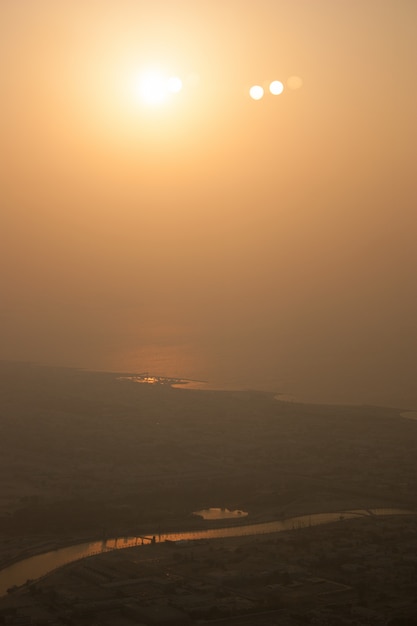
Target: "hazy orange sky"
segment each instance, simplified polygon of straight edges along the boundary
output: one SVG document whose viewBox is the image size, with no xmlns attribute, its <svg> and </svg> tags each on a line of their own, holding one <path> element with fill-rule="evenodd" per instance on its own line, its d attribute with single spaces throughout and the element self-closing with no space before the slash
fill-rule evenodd
<svg viewBox="0 0 417 626">
<path fill-rule="evenodd" d="M 307 400 L 387 403 L 416 409 L 417 300 L 416 269 L 417 2 L 413 0 L 152 0 L 4 0 L 0 3 L 1 127 L 1 247 L 0 358 L 54 364 L 208 379 L 210 383 L 279 390 Z M 151 66 L 182 78 L 183 90 L 159 106 L 148 106 L 137 97 L 137 75 Z M 284 93 L 254 102 L 247 92 L 253 83 L 265 86 L 274 79 L 284 82 Z M 302 78 L 302 88 L 290 90 L 287 80 L 293 75 Z"/>
</svg>

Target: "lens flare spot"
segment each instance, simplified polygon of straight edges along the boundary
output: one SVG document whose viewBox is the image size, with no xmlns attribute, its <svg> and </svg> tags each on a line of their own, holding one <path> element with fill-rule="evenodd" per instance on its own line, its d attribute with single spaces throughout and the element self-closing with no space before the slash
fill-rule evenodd
<svg viewBox="0 0 417 626">
<path fill-rule="evenodd" d="M 288 88 L 294 90 L 298 89 L 302 87 L 303 83 L 302 79 L 298 76 L 292 76 L 288 78 L 287 83 Z"/>
<path fill-rule="evenodd" d="M 171 96 L 179 93 L 183 87 L 182 79 L 176 75 L 169 76 L 161 70 L 149 68 L 134 78 L 134 90 L 136 97 L 149 106 L 157 106 L 162 104 L 169 100 Z"/>
<path fill-rule="evenodd" d="M 264 89 L 260 86 L 259 85 L 255 85 L 250 88 L 249 93 L 251 98 L 255 100 L 261 100 L 264 94 Z"/>
<path fill-rule="evenodd" d="M 182 80 L 177 76 L 171 76 L 167 81 L 167 88 L 170 93 L 179 93 L 181 90 L 183 86 Z"/>
<path fill-rule="evenodd" d="M 282 82 L 277 80 L 275 80 L 270 83 L 269 88 L 271 94 L 275 95 L 279 95 L 283 92 L 284 88 L 284 86 Z"/>
</svg>

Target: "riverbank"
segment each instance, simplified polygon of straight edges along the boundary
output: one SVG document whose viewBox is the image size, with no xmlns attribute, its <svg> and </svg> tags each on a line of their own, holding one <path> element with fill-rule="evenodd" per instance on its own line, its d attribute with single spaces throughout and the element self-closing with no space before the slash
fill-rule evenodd
<svg viewBox="0 0 417 626">
<path fill-rule="evenodd" d="M 54 550 L 31 557 L 0 570 L 0 595 L 2 595 L 11 587 L 23 585 L 27 580 L 37 580 L 52 571 L 71 562 L 109 551 L 135 547 L 139 544 L 190 541 L 268 534 L 345 521 L 354 518 L 405 515 L 416 515 L 413 511 L 397 509 L 362 509 L 307 515 L 284 519 L 279 521 L 250 524 L 231 525 L 200 530 L 163 533 L 154 529 L 150 534 L 131 537 L 124 536 L 112 539 L 105 539 L 88 542 Z"/>
<path fill-rule="evenodd" d="M 339 623 L 356 626 L 366 614 L 367 626 L 379 626 L 395 616 L 417 615 L 415 578 L 410 573 L 416 566 L 416 515 L 374 516 L 370 515 L 323 525 L 312 525 L 283 532 L 175 543 L 158 543 L 110 551 L 73 562 L 56 570 L 41 580 L 31 583 L 0 599 L 0 617 L 8 623 L 26 623 L 67 623 L 69 619 L 78 626 L 88 626 L 93 622 L 108 626 L 132 626 L 138 622 L 151 624 L 155 614 L 185 625 L 200 621 L 216 623 L 220 619 L 256 626 L 269 626 L 271 621 L 284 625 Z"/>
<path fill-rule="evenodd" d="M 51 534 L 46 532 L 31 535 L 27 530 L 23 535 L 0 535 L 0 570 L 20 561 L 43 553 L 50 550 L 63 548 L 83 543 L 102 541 L 110 537 L 150 536 L 157 530 L 157 534 L 181 533 L 185 528 L 187 532 L 201 531 L 228 526 L 232 527 L 243 524 L 258 524 L 276 522 L 283 518 L 320 513 L 325 505 L 332 511 L 340 511 L 365 508 L 369 506 L 373 508 L 389 507 L 406 508 L 402 502 L 395 502 L 388 500 L 369 499 L 365 495 L 361 497 L 357 495 L 348 497 L 314 498 L 307 494 L 283 503 L 278 510 L 267 512 L 261 502 L 254 501 L 250 502 L 250 512 L 244 519 L 240 516 L 226 520 L 220 519 L 205 520 L 191 513 L 187 515 L 178 515 L 169 519 L 168 511 L 164 510 L 159 516 L 153 515 L 153 521 L 141 524 L 129 525 L 115 524 L 99 531 L 91 530 L 87 532 Z M 43 518 L 47 521 L 48 509 L 43 514 Z M 188 508 L 192 509 L 193 501 Z M 207 507 L 206 502 L 202 505 Z"/>
</svg>

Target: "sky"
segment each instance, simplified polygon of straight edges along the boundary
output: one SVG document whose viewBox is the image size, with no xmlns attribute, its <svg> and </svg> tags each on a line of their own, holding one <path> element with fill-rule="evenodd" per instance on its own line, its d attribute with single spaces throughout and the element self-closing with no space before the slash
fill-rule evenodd
<svg viewBox="0 0 417 626">
<path fill-rule="evenodd" d="M 4 0 L 0 3 L 1 139 L 0 358 L 114 371 L 135 372 L 203 380 L 214 386 L 273 390 L 306 401 L 368 403 L 417 408 L 415 383 L 417 345 L 416 228 L 417 3 L 412 0 L 215 0 Z M 148 71 L 181 78 L 182 90 L 157 103 L 145 101 L 141 80 Z M 257 102 L 248 95 L 252 84 L 265 87 L 265 96 Z M 280 80 L 285 88 L 279 96 L 268 94 L 268 83 Z"/>
</svg>

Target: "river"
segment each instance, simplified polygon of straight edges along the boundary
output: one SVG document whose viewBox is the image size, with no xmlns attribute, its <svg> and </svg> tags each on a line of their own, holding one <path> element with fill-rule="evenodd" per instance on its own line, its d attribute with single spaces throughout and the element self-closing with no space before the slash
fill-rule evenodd
<svg viewBox="0 0 417 626">
<path fill-rule="evenodd" d="M 79 544 L 58 549 L 28 558 L 13 564 L 0 571 L 0 596 L 5 595 L 8 588 L 22 585 L 29 579 L 36 580 L 64 565 L 97 554 L 104 553 L 111 550 L 123 549 L 139 545 L 143 542 L 148 543 L 153 537 L 137 537 L 121 537 Z M 280 532 L 362 517 L 416 514 L 412 511 L 400 509 L 359 509 L 347 511 L 316 514 L 294 517 L 278 521 L 192 531 L 159 534 L 155 536 L 155 542 L 208 539 L 255 535 Z"/>
</svg>

